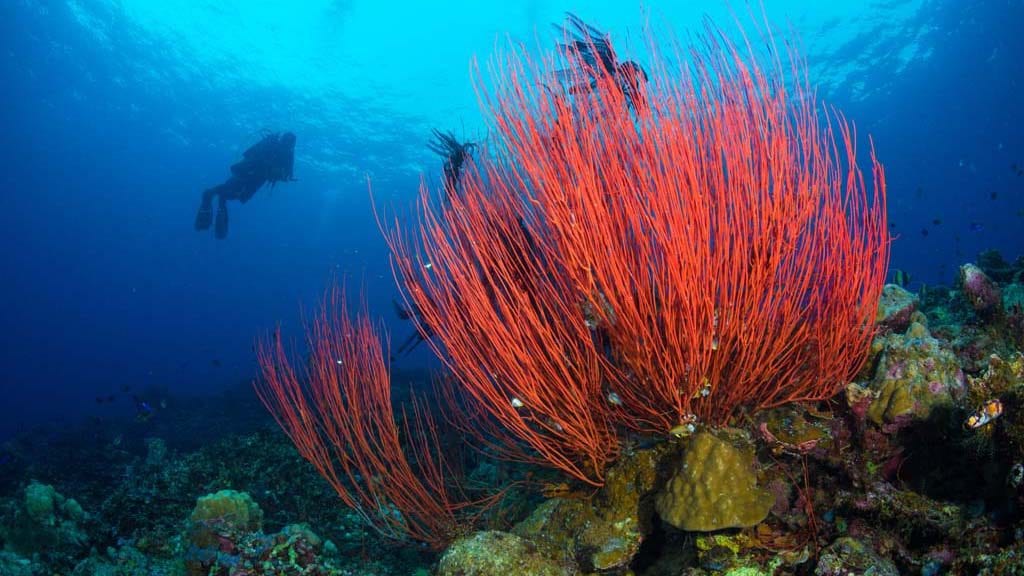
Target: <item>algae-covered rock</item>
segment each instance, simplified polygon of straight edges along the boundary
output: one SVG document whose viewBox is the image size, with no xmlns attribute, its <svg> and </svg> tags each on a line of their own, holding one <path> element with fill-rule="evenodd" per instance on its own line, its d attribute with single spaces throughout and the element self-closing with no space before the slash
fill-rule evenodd
<svg viewBox="0 0 1024 576">
<path fill-rule="evenodd" d="M 958 397 L 964 392 L 964 375 L 954 353 L 933 337 L 924 326 L 914 323 L 903 335 L 891 334 L 877 339 L 873 345 L 881 349 L 874 376 L 868 385 L 877 395 L 868 408 L 868 417 L 877 424 L 888 424 L 916 419 L 927 419 L 936 408 L 953 408 L 954 397 Z"/>
<path fill-rule="evenodd" d="M 770 492 L 757 486 L 753 448 L 748 439 L 740 435 L 723 432 L 714 433 L 702 431 L 688 439 L 685 451 L 676 471 L 656 497 L 655 504 L 657 512 L 664 521 L 680 529 L 688 531 L 712 531 L 727 528 L 753 526 L 764 520 L 774 503 L 774 497 Z"/>
<path fill-rule="evenodd" d="M 968 384 L 968 396 L 972 405 L 976 405 L 993 398 L 1011 394 L 1024 385 L 1024 356 L 1018 353 L 1005 360 L 997 354 L 993 354 L 988 357 L 987 365 L 981 376 L 967 378 Z"/>
<path fill-rule="evenodd" d="M 768 566 L 764 566 L 750 553 L 757 543 L 744 532 L 733 534 L 719 533 L 698 534 L 694 540 L 698 556 L 698 563 L 701 568 L 713 574 L 725 574 L 731 576 L 767 576 L 775 572 Z M 779 562 L 779 555 L 771 562 L 777 566 Z"/>
<path fill-rule="evenodd" d="M 604 487 L 594 496 L 586 500 L 563 498 L 552 499 L 539 506 L 529 517 L 515 526 L 511 532 L 534 542 L 548 555 L 566 564 L 578 563 L 584 571 L 607 571 L 628 566 L 633 557 L 639 549 L 643 536 L 641 525 L 651 512 L 641 510 L 641 500 L 654 489 L 656 463 L 667 447 L 663 446 L 656 449 L 638 451 L 624 457 L 609 470 Z"/>
<path fill-rule="evenodd" d="M 1011 284 L 1002 288 L 1002 306 L 1004 310 L 1011 310 L 1017 307 L 1024 306 L 1024 284 Z"/>
<path fill-rule="evenodd" d="M 1000 288 L 982 269 L 973 264 L 968 263 L 960 267 L 959 274 L 959 288 L 971 307 L 980 315 L 991 315 L 1001 311 L 1002 297 Z"/>
<path fill-rule="evenodd" d="M 138 576 L 147 575 L 186 576 L 184 564 L 180 558 L 159 558 L 148 556 L 130 545 L 126 545 L 119 548 L 107 548 L 105 555 L 94 554 L 83 560 L 76 565 L 70 576 Z M 202 576 L 208 576 L 205 571 Z"/>
<path fill-rule="evenodd" d="M 29 559 L 23 558 L 11 552 L 0 550 L 0 574 L 7 576 L 34 576 L 40 573 Z"/>
<path fill-rule="evenodd" d="M 25 488 L 25 496 L 24 500 L 26 512 L 31 519 L 40 525 L 51 526 L 55 524 L 55 514 L 60 497 L 52 486 L 42 484 L 34 481 Z"/>
<path fill-rule="evenodd" d="M 911 322 L 911 318 L 918 306 L 918 300 L 916 296 L 902 287 L 894 284 L 887 284 L 883 288 L 875 323 L 883 330 L 895 332 L 903 332 Z"/>
<path fill-rule="evenodd" d="M 223 490 L 216 493 L 200 497 L 190 517 L 189 540 L 193 545 L 202 548 L 215 547 L 221 540 L 220 536 L 227 534 L 243 534 L 262 530 L 263 512 L 247 493 L 230 490 Z"/>
<path fill-rule="evenodd" d="M 579 573 L 572 569 L 564 567 L 541 553 L 533 543 L 526 539 L 513 534 L 497 531 L 484 531 L 456 541 L 446 551 L 440 560 L 437 572 L 438 576 L 506 576 L 510 575 L 557 576 L 568 576 Z"/>
<path fill-rule="evenodd" d="M 33 481 L 24 489 L 24 496 L 20 506 L 10 520 L 0 524 L 0 541 L 7 550 L 23 555 L 41 555 L 48 558 L 59 559 L 70 557 L 85 549 L 88 542 L 88 536 L 81 524 L 89 518 L 75 499 L 64 497 L 52 486 Z"/>
<path fill-rule="evenodd" d="M 880 556 L 867 545 L 851 537 L 841 537 L 825 548 L 822 552 L 815 570 L 815 576 L 847 576 L 853 574 L 870 574 L 874 576 L 899 576 L 899 572 L 894 564 L 889 560 Z"/>
<path fill-rule="evenodd" d="M 973 549 L 963 550 L 955 557 L 949 570 L 940 574 L 968 574 L 982 576 L 1024 576 L 1024 541 L 1019 540 L 996 551 Z"/>
<path fill-rule="evenodd" d="M 962 535 L 967 526 L 968 520 L 966 509 L 946 504 L 913 491 L 897 489 L 887 482 L 878 482 L 873 484 L 865 491 L 846 492 L 842 490 L 837 493 L 832 501 L 837 509 L 853 510 L 857 514 L 870 515 L 874 523 L 897 526 L 909 533 L 935 535 L 954 541 Z"/>
<path fill-rule="evenodd" d="M 813 452 L 826 452 L 832 447 L 831 420 L 823 415 L 813 415 L 798 405 L 790 405 L 769 410 L 760 415 L 758 430 L 760 435 L 774 452 L 785 452 L 793 454 L 807 454 Z"/>
</svg>

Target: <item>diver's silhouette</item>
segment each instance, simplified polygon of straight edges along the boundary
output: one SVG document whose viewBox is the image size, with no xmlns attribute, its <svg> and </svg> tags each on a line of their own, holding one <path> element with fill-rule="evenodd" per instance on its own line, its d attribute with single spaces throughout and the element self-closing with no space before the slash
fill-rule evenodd
<svg viewBox="0 0 1024 576">
<path fill-rule="evenodd" d="M 219 239 L 226 238 L 228 225 L 227 200 L 238 200 L 245 204 L 267 181 L 273 186 L 278 182 L 294 181 L 293 175 L 295 135 L 290 132 L 268 134 L 244 152 L 242 160 L 231 166 L 231 177 L 223 183 L 203 192 L 201 203 L 195 219 L 195 230 L 207 230 L 213 222 L 212 202 L 215 196 L 218 200 L 218 207 L 215 225 L 215 236 Z"/>
<path fill-rule="evenodd" d="M 477 148 L 477 144 L 473 142 L 459 142 L 452 132 L 442 132 L 437 129 L 432 129 L 433 139 L 427 143 L 429 148 L 444 159 L 443 171 L 446 203 L 450 203 L 451 197 L 458 194 L 462 171 L 465 160 L 470 157 Z"/>
<path fill-rule="evenodd" d="M 610 36 L 588 24 L 572 13 L 567 13 L 567 22 L 564 26 L 554 25 L 568 42 L 559 44 L 560 53 L 570 62 L 570 69 L 556 71 L 556 76 L 569 83 L 568 90 L 570 94 L 583 94 L 595 91 L 599 86 L 598 78 L 605 77 L 612 78 L 625 97 L 627 105 L 633 110 L 639 111 L 645 107 L 643 88 L 648 81 L 647 72 L 635 61 L 620 61 L 612 45 Z"/>
<path fill-rule="evenodd" d="M 400 345 L 395 354 L 391 356 L 392 362 L 397 358 L 406 356 L 414 350 L 428 338 L 433 336 L 432 330 L 423 322 L 422 313 L 414 304 L 410 304 L 408 307 L 401 305 L 398 301 L 393 299 L 393 302 L 396 312 L 400 319 L 413 322 L 417 325 L 417 329 Z"/>
</svg>

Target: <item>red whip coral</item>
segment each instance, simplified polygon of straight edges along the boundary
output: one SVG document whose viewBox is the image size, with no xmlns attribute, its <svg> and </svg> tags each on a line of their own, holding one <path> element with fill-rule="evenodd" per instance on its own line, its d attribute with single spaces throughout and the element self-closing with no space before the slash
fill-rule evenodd
<svg viewBox="0 0 1024 576">
<path fill-rule="evenodd" d="M 416 401 L 413 414 L 402 418 L 403 428 L 396 423 L 392 406 L 390 376 L 379 335 L 365 315 L 353 321 L 346 312 L 344 293 L 333 287 L 307 332 L 310 355 L 306 369 L 294 368 L 278 335 L 259 344 L 257 354 L 263 377 L 255 382 L 256 392 L 303 457 L 313 464 L 346 504 L 381 534 L 396 539 L 412 538 L 441 548 L 460 531 L 460 510 L 469 507 L 486 507 L 493 498 L 469 502 L 449 477 L 451 468 L 442 456 L 434 422 Z"/>
<path fill-rule="evenodd" d="M 560 73 L 569 85 L 594 87 L 583 95 L 550 85 L 557 68 L 554 61 L 535 62 L 518 50 L 509 52 L 492 66 L 491 86 L 480 97 L 493 120 L 493 143 L 465 172 L 460 192 L 445 208 L 434 208 L 423 185 L 418 233 L 408 238 L 396 228 L 390 235 L 401 281 L 462 392 L 505 431 L 507 452 L 544 461 L 583 481 L 600 484 L 604 464 L 616 454 L 615 424 L 660 434 L 687 423 L 725 424 L 736 412 L 831 397 L 857 372 L 865 358 L 888 261 L 884 171 L 871 152 L 869 186 L 858 165 L 855 131 L 838 112 L 819 106 L 796 54 L 781 60 L 769 35 L 765 55 L 709 26 L 687 60 L 656 55 L 649 82 L 624 85 L 607 70 L 588 67 L 579 54 L 562 54 L 577 65 Z"/>
</svg>

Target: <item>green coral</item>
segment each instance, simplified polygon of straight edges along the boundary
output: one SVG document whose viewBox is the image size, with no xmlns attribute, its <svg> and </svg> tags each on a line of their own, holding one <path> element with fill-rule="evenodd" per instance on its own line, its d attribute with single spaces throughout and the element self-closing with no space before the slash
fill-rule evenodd
<svg viewBox="0 0 1024 576">
<path fill-rule="evenodd" d="M 52 486 L 43 484 L 33 481 L 25 490 L 25 497 L 24 499 L 25 509 L 29 517 L 38 524 L 52 527 L 55 523 L 55 514 L 60 497 Z"/>
<path fill-rule="evenodd" d="M 263 512 L 247 493 L 230 490 L 224 490 L 199 498 L 190 517 L 189 542 L 201 548 L 215 547 L 219 540 L 218 535 L 224 533 L 241 534 L 261 531 L 263 521 Z"/>
<path fill-rule="evenodd" d="M 80 524 L 89 518 L 77 501 L 59 494 L 53 486 L 33 481 L 25 488 L 21 505 L 12 518 L 0 524 L 0 542 L 4 542 L 7 550 L 24 555 L 30 555 L 42 552 L 47 558 L 57 561 L 62 561 L 86 549 L 88 537 Z"/>
<path fill-rule="evenodd" d="M 690 438 L 682 458 L 674 474 L 656 496 L 655 507 L 661 518 L 669 524 L 686 531 L 712 531 L 726 528 L 754 526 L 764 520 L 774 503 L 774 498 L 771 493 L 757 486 L 754 465 L 754 451 L 748 440 L 741 435 L 723 431 L 716 433 L 702 431 Z"/>
</svg>

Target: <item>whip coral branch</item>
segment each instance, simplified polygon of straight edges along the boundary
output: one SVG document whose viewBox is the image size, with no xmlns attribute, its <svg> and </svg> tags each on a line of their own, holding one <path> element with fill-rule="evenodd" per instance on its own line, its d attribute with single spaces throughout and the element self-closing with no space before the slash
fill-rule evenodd
<svg viewBox="0 0 1024 576">
<path fill-rule="evenodd" d="M 629 106 L 616 78 L 608 74 L 598 78 L 597 97 L 569 99 L 535 88 L 554 67 L 548 62 L 536 67 L 516 53 L 497 63 L 494 90 L 483 95 L 505 156 L 487 183 L 493 194 L 519 193 L 544 225 L 543 260 L 569 271 L 575 288 L 601 316 L 619 374 L 618 392 L 629 415 L 624 424 L 658 433 L 694 419 L 713 424 L 726 422 L 739 406 L 758 409 L 793 401 L 822 399 L 834 395 L 863 363 L 888 260 L 884 172 L 872 153 L 871 193 L 857 164 L 855 135 L 841 115 L 819 110 L 799 59 L 791 53 L 787 68 L 782 61 L 757 53 L 746 40 L 737 45 L 719 30 L 708 25 L 701 44 L 690 49 L 688 64 L 657 61 L 641 107 Z M 595 73 L 586 69 L 573 83 L 581 82 Z"/>
<path fill-rule="evenodd" d="M 400 281 L 461 390 L 506 429 L 511 450 L 525 443 L 533 456 L 591 485 L 602 482 L 602 467 L 617 451 L 613 423 L 661 435 L 684 423 L 724 424 L 740 411 L 832 397 L 864 362 L 888 261 L 884 171 L 871 151 L 870 187 L 859 167 L 855 132 L 842 115 L 818 105 L 801 60 L 792 51 L 784 61 L 766 29 L 767 53 L 759 53 L 745 36 L 736 43 L 710 24 L 685 58 L 657 56 L 650 78 L 582 64 L 587 58 L 564 53 L 569 69 L 511 50 L 492 64 L 490 88 L 480 90 L 482 105 L 492 119 L 493 142 L 466 167 L 460 195 L 448 208 L 432 209 L 426 185 L 421 186 L 418 230 L 409 237 L 395 226 L 388 235 Z M 597 50 L 579 39 L 562 50 Z M 555 76 L 563 83 L 552 87 L 544 83 Z"/>
<path fill-rule="evenodd" d="M 602 481 L 604 467 L 617 452 L 617 441 L 603 403 L 603 361 L 591 338 L 575 292 L 567 276 L 538 257 L 536 244 L 514 190 L 488 196 L 477 174 L 465 174 L 462 191 L 445 210 L 433 210 L 425 187 L 420 204 L 421 221 L 415 250 L 396 224 L 389 238 L 396 257 L 395 264 L 428 331 L 440 327 L 430 342 L 457 380 L 462 394 L 506 429 L 506 435 L 493 446 L 513 460 L 545 462 L 582 481 L 598 486 Z"/>
<path fill-rule="evenodd" d="M 414 399 L 412 416 L 402 415 L 402 428 L 395 422 L 391 397 L 391 382 L 380 337 L 365 314 L 354 321 L 347 316 L 344 293 L 335 286 L 328 293 L 307 334 L 310 356 L 304 368 L 293 369 L 278 333 L 260 342 L 257 353 L 263 376 L 255 382 L 256 393 L 303 456 L 326 479 L 348 507 L 352 509 L 381 534 L 396 539 L 412 538 L 440 548 L 449 542 L 460 530 L 460 511 L 472 506 L 485 506 L 491 501 L 468 502 L 449 481 L 451 471 L 442 455 L 437 430 L 428 410 Z M 408 453 L 403 449 L 401 439 L 407 437 Z"/>
</svg>

